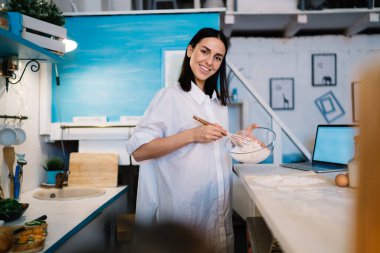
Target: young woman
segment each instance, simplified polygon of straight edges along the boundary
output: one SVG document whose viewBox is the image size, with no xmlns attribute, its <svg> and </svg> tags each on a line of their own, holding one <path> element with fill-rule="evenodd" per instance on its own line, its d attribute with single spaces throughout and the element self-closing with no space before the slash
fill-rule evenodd
<svg viewBox="0 0 380 253">
<path fill-rule="evenodd" d="M 170 221 L 188 226 L 204 234 L 205 239 L 214 244 L 219 252 L 233 252 L 233 230 L 232 226 L 231 193 L 230 189 L 232 177 L 231 171 L 232 165 L 231 159 L 225 148 L 225 136 L 228 125 L 228 113 L 226 105 L 228 101 L 228 94 L 226 84 L 226 56 L 228 48 L 227 40 L 221 31 L 210 28 L 203 28 L 194 35 L 187 47 L 178 84 L 167 87 L 158 92 L 144 114 L 127 144 L 127 150 L 137 161 L 141 161 L 139 175 L 136 211 L 136 220 L 138 224 L 160 223 Z M 193 114 L 215 124 L 213 125 L 202 125 L 193 119 Z"/>
</svg>

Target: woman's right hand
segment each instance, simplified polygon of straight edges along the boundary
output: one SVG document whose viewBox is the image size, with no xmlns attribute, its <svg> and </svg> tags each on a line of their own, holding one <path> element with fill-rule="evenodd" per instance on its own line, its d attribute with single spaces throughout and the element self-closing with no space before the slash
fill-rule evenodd
<svg viewBox="0 0 380 253">
<path fill-rule="evenodd" d="M 227 134 L 227 131 L 217 124 L 213 124 L 215 125 L 203 125 L 193 128 L 193 130 L 194 142 L 201 143 L 207 143 L 215 141 L 223 137 Z"/>
</svg>

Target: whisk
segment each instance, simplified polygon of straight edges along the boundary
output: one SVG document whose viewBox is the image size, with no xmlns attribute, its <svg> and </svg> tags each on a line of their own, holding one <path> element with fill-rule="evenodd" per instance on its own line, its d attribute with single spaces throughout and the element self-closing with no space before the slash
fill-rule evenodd
<svg viewBox="0 0 380 253">
<path fill-rule="evenodd" d="M 254 140 L 246 136 L 237 134 L 234 134 L 227 132 L 226 136 L 228 137 L 233 144 L 239 148 L 243 149 L 246 147 L 251 145 L 251 144 Z M 194 115 L 193 114 L 193 118 L 199 122 L 205 125 L 215 125 L 201 118 Z"/>
</svg>

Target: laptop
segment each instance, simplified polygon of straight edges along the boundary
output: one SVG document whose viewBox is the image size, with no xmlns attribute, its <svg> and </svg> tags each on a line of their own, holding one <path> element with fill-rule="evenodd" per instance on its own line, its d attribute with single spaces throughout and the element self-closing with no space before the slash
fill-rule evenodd
<svg viewBox="0 0 380 253">
<path fill-rule="evenodd" d="M 353 158 L 355 150 L 354 141 L 354 137 L 359 134 L 359 127 L 356 125 L 318 125 L 315 140 L 312 159 L 312 162 L 289 163 L 281 164 L 284 167 L 305 170 L 311 170 L 318 173 L 329 172 L 343 171 L 347 170 L 348 161 Z"/>
</svg>

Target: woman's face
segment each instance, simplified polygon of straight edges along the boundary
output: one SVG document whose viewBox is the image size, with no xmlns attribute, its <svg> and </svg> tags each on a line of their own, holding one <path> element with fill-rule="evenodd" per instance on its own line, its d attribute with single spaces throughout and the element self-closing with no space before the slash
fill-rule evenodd
<svg viewBox="0 0 380 253">
<path fill-rule="evenodd" d="M 190 66 L 194 75 L 197 86 L 203 90 L 206 79 L 207 79 L 216 73 L 220 67 L 226 52 L 225 46 L 221 40 L 217 38 L 213 37 L 207 37 L 209 38 L 204 38 L 198 42 L 194 48 L 190 45 L 188 46 L 187 51 L 187 55 L 190 59 Z"/>
</svg>

